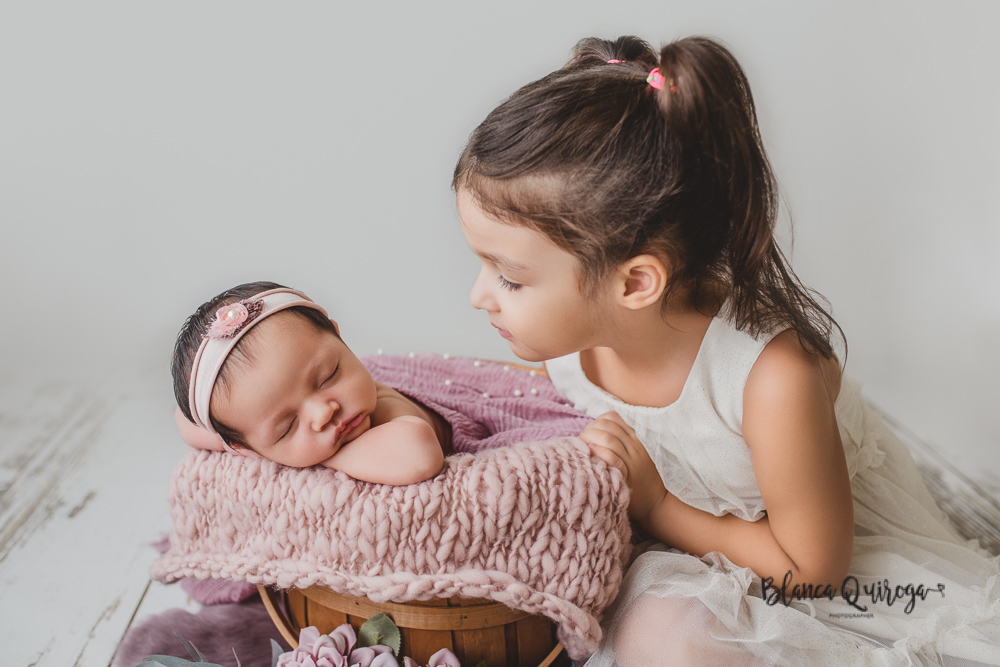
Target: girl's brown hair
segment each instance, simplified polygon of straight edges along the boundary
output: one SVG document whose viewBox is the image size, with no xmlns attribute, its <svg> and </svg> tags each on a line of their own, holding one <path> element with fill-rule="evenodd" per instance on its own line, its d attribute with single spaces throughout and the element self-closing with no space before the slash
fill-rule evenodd
<svg viewBox="0 0 1000 667">
<path fill-rule="evenodd" d="M 584 289 L 592 290 L 621 263 L 639 254 L 653 253 L 665 260 L 672 273 L 663 304 L 685 289 L 696 309 L 715 315 L 722 300 L 727 300 L 727 315 L 739 329 L 754 335 L 767 331 L 795 330 L 805 348 L 828 359 L 835 356 L 830 337 L 837 326 L 814 292 L 800 283 L 772 237 L 778 210 L 777 185 L 762 144 L 751 92 L 744 72 L 729 50 L 707 37 L 690 37 L 666 45 L 659 54 L 639 38 L 627 36 L 611 41 L 589 38 L 577 43 L 573 57 L 563 68 L 521 88 L 491 112 L 472 134 L 456 166 L 452 187 L 469 191 L 484 211 L 502 222 L 532 227 L 578 258 Z M 661 90 L 647 84 L 647 75 L 657 66 L 665 84 Z"/>
<path fill-rule="evenodd" d="M 189 401 L 189 392 L 191 369 L 205 333 L 221 307 L 244 300 L 265 291 L 285 287 L 276 283 L 261 281 L 241 284 L 223 292 L 203 304 L 186 320 L 179 333 L 175 343 L 171 366 L 174 392 L 177 405 L 188 420 L 193 422 Z M 250 351 L 255 330 L 249 330 L 237 343 L 223 365 L 216 379 L 216 384 L 225 387 L 230 375 L 230 362 L 237 358 L 247 362 L 250 358 Z M 321 331 L 339 336 L 333 323 L 319 311 L 312 308 L 291 307 L 287 311 L 305 319 Z M 246 448 L 245 439 L 239 432 L 210 416 L 213 427 L 230 446 Z"/>
</svg>

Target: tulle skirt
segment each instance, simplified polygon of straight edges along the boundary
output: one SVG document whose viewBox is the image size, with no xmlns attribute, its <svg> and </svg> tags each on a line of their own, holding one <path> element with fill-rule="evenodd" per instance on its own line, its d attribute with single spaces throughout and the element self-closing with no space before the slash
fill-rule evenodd
<svg viewBox="0 0 1000 667">
<path fill-rule="evenodd" d="M 656 545 L 633 561 L 617 600 L 605 617 L 605 638 L 586 667 L 677 665 L 744 667 L 767 665 L 813 666 L 1000 665 L 1000 557 L 991 557 L 974 542 L 963 541 L 934 502 L 907 448 L 862 401 L 857 387 L 846 388 L 852 395 L 838 401 L 838 414 L 852 477 L 855 519 L 855 539 L 850 574 L 842 586 L 825 591 L 825 596 L 805 600 L 780 582 L 763 582 L 749 569 L 735 566 L 718 552 L 699 558 Z"/>
</svg>

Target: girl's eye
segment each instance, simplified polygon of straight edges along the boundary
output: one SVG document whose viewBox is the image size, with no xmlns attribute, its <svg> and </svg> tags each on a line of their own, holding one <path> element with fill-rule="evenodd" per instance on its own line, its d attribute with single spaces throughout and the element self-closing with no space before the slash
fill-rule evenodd
<svg viewBox="0 0 1000 667">
<path fill-rule="evenodd" d="M 503 289 L 513 292 L 518 290 L 524 285 L 510 281 L 501 274 L 498 278 L 500 285 Z"/>
</svg>

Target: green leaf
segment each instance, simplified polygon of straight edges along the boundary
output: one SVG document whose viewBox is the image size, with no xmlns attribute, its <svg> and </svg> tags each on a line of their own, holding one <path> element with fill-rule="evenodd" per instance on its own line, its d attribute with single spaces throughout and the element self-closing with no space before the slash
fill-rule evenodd
<svg viewBox="0 0 1000 667">
<path fill-rule="evenodd" d="M 143 665 L 159 665 L 163 667 L 224 667 L 215 663 L 210 663 L 201 661 L 195 662 L 173 656 L 163 655 L 151 655 L 145 657 Z"/>
<path fill-rule="evenodd" d="M 149 661 L 150 664 L 161 665 L 164 667 L 191 667 L 194 663 L 188 660 L 187 660 L 173 656 L 161 655 L 152 655 L 144 657 L 144 660 Z"/>
<path fill-rule="evenodd" d="M 361 627 L 359 634 L 359 646 L 365 647 L 379 644 L 391 647 L 395 656 L 399 656 L 401 638 L 399 630 L 390 617 L 382 612 L 366 621 Z"/>
<path fill-rule="evenodd" d="M 271 639 L 272 657 L 272 667 L 276 667 L 279 657 L 285 652 L 280 645 L 280 644 L 273 639 Z"/>
<path fill-rule="evenodd" d="M 193 661 L 198 662 L 205 662 L 206 660 L 205 656 L 191 643 L 185 640 L 175 633 L 174 633 L 177 638 L 182 644 L 187 651 Z"/>
</svg>

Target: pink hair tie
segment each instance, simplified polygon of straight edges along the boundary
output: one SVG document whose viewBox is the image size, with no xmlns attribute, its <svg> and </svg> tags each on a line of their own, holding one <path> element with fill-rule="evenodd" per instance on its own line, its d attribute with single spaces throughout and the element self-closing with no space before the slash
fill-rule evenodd
<svg viewBox="0 0 1000 667">
<path fill-rule="evenodd" d="M 626 62 L 624 60 L 614 59 L 609 59 L 611 60 L 607 60 L 607 64 L 618 64 Z"/>
<path fill-rule="evenodd" d="M 653 68 L 650 72 L 646 80 L 651 87 L 657 90 L 661 90 L 664 88 L 665 80 L 658 68 Z"/>
</svg>

